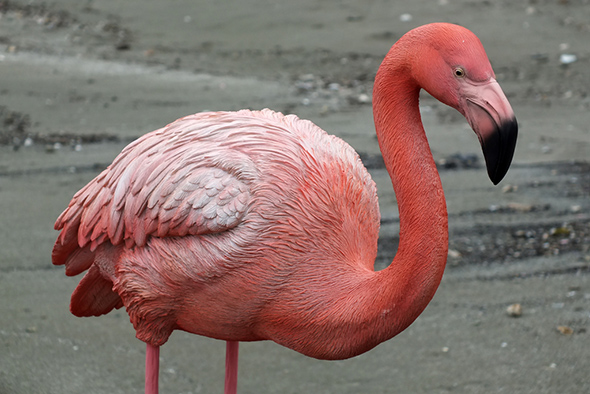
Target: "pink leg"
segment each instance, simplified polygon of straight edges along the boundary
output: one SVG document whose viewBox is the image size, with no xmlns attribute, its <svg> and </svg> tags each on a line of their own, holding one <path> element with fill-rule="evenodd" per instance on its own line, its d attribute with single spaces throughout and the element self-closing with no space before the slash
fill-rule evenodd
<svg viewBox="0 0 590 394">
<path fill-rule="evenodd" d="M 224 394 L 237 394 L 237 381 L 238 363 L 238 359 L 239 341 L 227 341 L 226 346 L 226 362 L 225 383 L 225 387 Z"/>
<path fill-rule="evenodd" d="M 145 382 L 145 394 L 158 394 L 159 363 L 159 347 L 147 344 L 146 353 L 146 359 Z"/>
</svg>

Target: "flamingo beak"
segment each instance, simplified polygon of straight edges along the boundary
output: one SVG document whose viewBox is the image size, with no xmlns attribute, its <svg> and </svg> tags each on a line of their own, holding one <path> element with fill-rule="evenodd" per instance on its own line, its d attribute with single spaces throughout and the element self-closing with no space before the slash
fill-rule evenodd
<svg viewBox="0 0 590 394">
<path fill-rule="evenodd" d="M 511 164 L 516 144 L 518 129 L 518 125 L 510 104 L 496 80 L 492 79 L 484 84 L 467 83 L 462 89 L 463 97 L 463 108 L 466 119 L 479 138 L 485 159 L 489 178 L 496 185 L 503 179 Z"/>
</svg>

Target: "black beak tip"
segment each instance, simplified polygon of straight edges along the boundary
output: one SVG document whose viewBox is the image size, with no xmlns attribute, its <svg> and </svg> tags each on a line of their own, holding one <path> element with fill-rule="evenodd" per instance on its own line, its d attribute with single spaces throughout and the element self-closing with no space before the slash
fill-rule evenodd
<svg viewBox="0 0 590 394">
<path fill-rule="evenodd" d="M 483 151 L 489 178 L 495 186 L 504 178 L 512 162 L 516 144 L 518 132 L 518 125 L 516 119 L 514 118 L 499 125 L 496 133 L 491 134 L 483 143 Z"/>
</svg>

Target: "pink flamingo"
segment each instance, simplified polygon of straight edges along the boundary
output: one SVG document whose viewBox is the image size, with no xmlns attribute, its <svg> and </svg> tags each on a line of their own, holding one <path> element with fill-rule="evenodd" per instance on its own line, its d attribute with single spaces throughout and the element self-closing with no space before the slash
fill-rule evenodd
<svg viewBox="0 0 590 394">
<path fill-rule="evenodd" d="M 431 24 L 411 30 L 392 47 L 377 72 L 373 96 L 374 116 L 379 144 L 400 205 L 400 245 L 389 268 L 374 272 L 380 218 L 375 185 L 353 149 L 340 139 L 326 133 L 310 122 L 268 110 L 200 113 L 188 116 L 146 135 L 126 147 L 111 165 L 75 195 L 67 208 L 56 221 L 55 228 L 61 231 L 52 254 L 54 264 L 65 264 L 67 276 L 87 271 L 72 295 L 70 309 L 75 316 L 98 316 L 125 305 L 138 338 L 146 343 L 146 393 L 158 392 L 158 349 L 175 329 L 227 341 L 226 393 L 236 392 L 238 341 L 270 340 L 317 359 L 344 359 L 361 354 L 401 332 L 415 320 L 433 297 L 443 275 L 448 249 L 447 213 L 442 187 L 422 125 L 418 105 L 420 88 L 464 115 L 480 139 L 490 180 L 497 185 L 509 168 L 516 143 L 517 126 L 513 111 L 497 82 L 479 38 L 465 28 L 449 24 Z"/>
</svg>

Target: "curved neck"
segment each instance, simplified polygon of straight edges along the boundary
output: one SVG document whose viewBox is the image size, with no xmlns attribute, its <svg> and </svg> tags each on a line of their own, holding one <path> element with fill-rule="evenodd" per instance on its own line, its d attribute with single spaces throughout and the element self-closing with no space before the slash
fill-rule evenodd
<svg viewBox="0 0 590 394">
<path fill-rule="evenodd" d="M 388 268 L 378 273 L 385 301 L 392 310 L 395 329 L 401 331 L 415 320 L 432 298 L 440 282 L 446 262 L 448 249 L 448 221 L 445 201 L 441 183 L 423 127 L 419 109 L 419 87 L 411 77 L 410 68 L 403 61 L 399 49 L 390 51 L 382 64 L 376 76 L 373 98 L 374 117 L 378 139 L 387 170 L 391 178 L 399 208 L 400 226 L 400 241 L 397 254 Z"/>
</svg>

